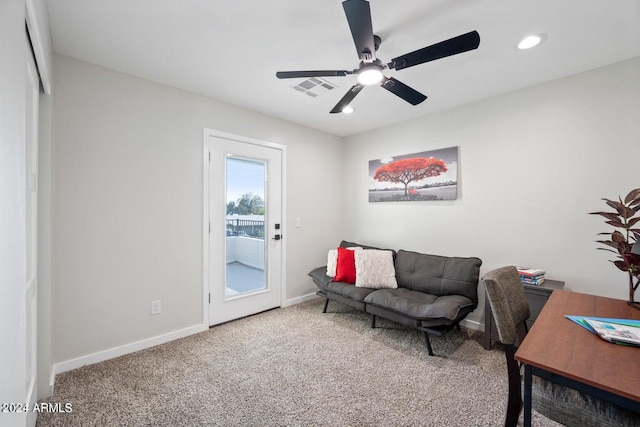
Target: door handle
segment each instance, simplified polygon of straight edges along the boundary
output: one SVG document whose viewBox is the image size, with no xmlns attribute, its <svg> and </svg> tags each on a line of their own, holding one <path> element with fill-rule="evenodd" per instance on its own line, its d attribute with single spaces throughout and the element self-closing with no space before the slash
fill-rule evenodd
<svg viewBox="0 0 640 427">
<path fill-rule="evenodd" d="M 279 234 L 275 234 L 275 236 L 271 239 L 273 240 L 277 240 L 275 241 L 281 240 L 282 236 Z"/>
</svg>

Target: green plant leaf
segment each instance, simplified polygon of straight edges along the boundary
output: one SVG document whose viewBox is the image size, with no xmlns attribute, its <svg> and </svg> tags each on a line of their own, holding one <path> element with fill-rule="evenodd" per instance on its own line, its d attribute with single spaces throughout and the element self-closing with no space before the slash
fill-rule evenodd
<svg viewBox="0 0 640 427">
<path fill-rule="evenodd" d="M 629 204 L 633 202 L 635 200 L 639 200 L 640 202 L 640 188 L 636 188 L 638 189 L 631 190 L 627 195 L 625 198 L 624 203 L 628 205 Z"/>
<path fill-rule="evenodd" d="M 636 210 L 633 209 L 628 207 L 625 207 L 624 210 L 624 218 L 628 219 L 633 217 L 635 215 L 636 211 Z"/>
<path fill-rule="evenodd" d="M 605 221 L 605 223 L 611 225 L 615 227 L 624 228 L 626 229 L 626 227 L 623 223 L 618 220 L 614 221 Z"/>
<path fill-rule="evenodd" d="M 615 249 L 616 251 L 616 253 L 620 253 L 621 249 L 621 244 L 611 241 L 597 241 L 597 243 L 600 243 Z"/>
<path fill-rule="evenodd" d="M 601 199 L 603 200 L 607 203 L 606 204 L 615 209 L 618 211 L 623 208 L 625 207 L 623 203 L 617 201 L 613 201 L 605 198 Z"/>
<path fill-rule="evenodd" d="M 626 240 L 623 234 L 616 230 L 611 234 L 611 238 L 613 242 L 620 243 L 626 243 Z"/>
<path fill-rule="evenodd" d="M 618 260 L 616 261 L 612 261 L 614 265 L 622 271 L 628 271 L 628 267 L 626 263 L 624 261 Z"/>
<path fill-rule="evenodd" d="M 618 197 L 619 201 L 602 198 L 608 206 L 615 209 L 616 213 L 599 211 L 595 212 L 590 212 L 590 214 L 599 215 L 606 219 L 605 223 L 611 226 L 624 229 L 624 234 L 615 229 L 610 235 L 610 240 L 597 240 L 596 242 L 606 247 L 596 249 L 616 253 L 619 259 L 617 260 L 610 260 L 619 270 L 627 272 L 632 276 L 636 275 L 640 276 L 637 272 L 640 268 L 636 263 L 640 258 L 630 252 L 633 244 L 632 237 L 636 241 L 640 241 L 640 229 L 633 227 L 640 223 L 640 218 L 634 218 L 636 214 L 640 211 L 640 187 L 629 192 L 623 201 L 622 197 Z M 599 236 L 608 236 L 610 233 L 598 233 Z"/>
<path fill-rule="evenodd" d="M 601 247 L 595 249 L 600 250 L 610 252 L 617 254 L 618 254 L 618 252 L 611 249 L 605 248 L 599 248 Z"/>
<path fill-rule="evenodd" d="M 618 248 L 616 243 L 609 240 L 596 240 L 597 243 L 605 244 L 611 246 Z"/>
<path fill-rule="evenodd" d="M 610 212 L 590 212 L 590 214 L 595 215 L 600 215 L 610 220 L 619 220 L 620 216 L 618 214 Z"/>
</svg>

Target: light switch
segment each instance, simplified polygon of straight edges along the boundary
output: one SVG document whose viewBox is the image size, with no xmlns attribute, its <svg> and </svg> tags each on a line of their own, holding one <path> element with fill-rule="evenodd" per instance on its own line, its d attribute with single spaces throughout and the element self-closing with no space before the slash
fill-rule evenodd
<svg viewBox="0 0 640 427">
<path fill-rule="evenodd" d="M 302 222 L 301 218 L 296 218 L 295 223 L 295 227 L 297 228 L 301 228 L 302 226 Z"/>
</svg>

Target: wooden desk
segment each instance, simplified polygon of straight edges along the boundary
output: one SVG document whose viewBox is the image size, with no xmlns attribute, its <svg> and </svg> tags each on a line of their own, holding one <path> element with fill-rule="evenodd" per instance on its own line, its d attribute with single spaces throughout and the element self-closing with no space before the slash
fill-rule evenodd
<svg viewBox="0 0 640 427">
<path fill-rule="evenodd" d="M 583 316 L 640 319 L 640 311 L 628 305 L 625 301 L 561 290 L 555 290 L 545 305 L 532 328 L 515 354 L 515 358 L 525 364 L 524 416 L 525 426 L 531 426 L 531 376 L 535 375 L 611 402 L 640 413 L 640 348 L 613 344 L 606 341 L 564 317 L 565 314 Z"/>
</svg>

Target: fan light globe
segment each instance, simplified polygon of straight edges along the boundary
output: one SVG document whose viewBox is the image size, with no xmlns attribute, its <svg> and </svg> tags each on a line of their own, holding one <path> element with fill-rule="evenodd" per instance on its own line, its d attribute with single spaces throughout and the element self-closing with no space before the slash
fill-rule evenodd
<svg viewBox="0 0 640 427">
<path fill-rule="evenodd" d="M 354 110 L 353 107 L 349 106 L 345 106 L 342 110 L 342 113 L 346 114 L 350 114 L 353 113 Z"/>
<path fill-rule="evenodd" d="M 377 68 L 368 68 L 366 69 L 362 69 L 358 74 L 358 83 L 365 85 L 371 85 L 379 83 L 382 80 L 383 76 L 382 72 Z"/>
</svg>

